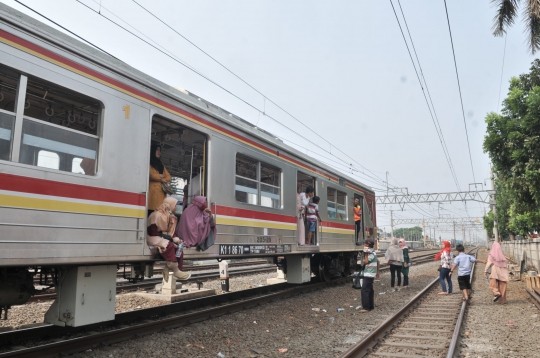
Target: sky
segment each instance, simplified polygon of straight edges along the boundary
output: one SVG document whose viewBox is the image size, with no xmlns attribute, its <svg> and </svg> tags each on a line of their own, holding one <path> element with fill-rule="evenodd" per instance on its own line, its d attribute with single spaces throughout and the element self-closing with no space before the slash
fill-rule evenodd
<svg viewBox="0 0 540 358">
<path fill-rule="evenodd" d="M 314 0 L 202 1 L 126 0 L 20 0 L 26 4 L 132 66 L 172 86 L 183 88 L 277 135 L 287 143 L 350 174 L 347 168 L 353 163 L 353 176 L 383 195 L 386 190 L 386 173 L 390 187 L 407 188 L 409 193 L 453 192 L 458 190 L 451 173 L 390 2 L 381 0 L 320 1 Z M 444 4 L 443 0 L 402 0 L 401 4 L 461 190 L 469 190 L 469 183 L 489 183 L 489 157 L 482 150 L 486 113 L 500 111 L 500 103 L 506 96 L 510 78 L 528 71 L 534 57 L 528 51 L 521 17 L 505 37 L 493 37 L 491 29 L 495 11 L 489 0 L 447 0 L 463 103 L 462 110 Z M 418 218 L 442 215 L 448 217 L 482 216 L 487 206 L 476 203 L 460 204 L 445 204 L 393 207 L 395 218 Z M 111 23 L 102 14 L 164 48 L 181 61 L 244 100 L 239 100 L 194 72 Z M 258 93 L 142 9 L 137 3 L 143 6 L 263 94 Z M 378 226 L 390 231 L 390 207 L 378 205 Z M 12 0 L 3 0 L 4 3 L 44 22 L 48 22 Z M 467 126 L 472 170 L 462 112 Z M 443 239 L 453 237 L 452 232 L 441 233 Z M 398 3 L 394 0 L 394 4 L 404 27 Z M 291 117 L 271 102 L 276 103 L 296 118 Z M 95 13 L 80 3 L 102 13 Z M 270 116 L 287 126 L 277 124 Z"/>
</svg>

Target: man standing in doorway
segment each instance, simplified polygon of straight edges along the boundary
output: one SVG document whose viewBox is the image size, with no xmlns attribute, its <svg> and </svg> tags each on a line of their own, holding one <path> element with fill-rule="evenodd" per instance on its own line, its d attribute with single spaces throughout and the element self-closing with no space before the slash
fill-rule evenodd
<svg viewBox="0 0 540 358">
<path fill-rule="evenodd" d="M 358 237 L 361 230 L 361 222 L 362 210 L 360 205 L 360 201 L 358 197 L 357 196 L 354 200 L 354 204 L 353 208 L 355 227 L 355 231 L 356 245 L 360 245 L 362 244 L 358 241 Z"/>
</svg>

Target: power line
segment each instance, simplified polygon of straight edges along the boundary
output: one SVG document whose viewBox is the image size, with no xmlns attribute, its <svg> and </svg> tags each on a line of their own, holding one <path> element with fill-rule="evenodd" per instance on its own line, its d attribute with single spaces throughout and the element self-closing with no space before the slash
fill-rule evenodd
<svg viewBox="0 0 540 358">
<path fill-rule="evenodd" d="M 421 80 L 409 47 L 400 22 L 394 6 L 392 0 L 389 1 L 391 5 L 397 22 L 399 27 L 404 41 L 416 74 L 418 80 L 420 84 L 424 98 L 430 114 L 432 121 L 434 125 L 446 159 L 450 169 L 452 175 L 456 185 L 459 189 L 459 183 L 452 164 L 450 156 L 446 149 L 445 145 L 443 143 L 443 137 L 442 132 L 439 132 L 433 113 L 428 101 L 424 87 Z"/>
<path fill-rule="evenodd" d="M 45 16 L 39 12 L 31 8 L 18 0 L 14 1 L 21 5 L 52 23 L 66 31 L 72 35 L 87 43 L 95 48 L 116 59 L 120 61 L 120 60 L 106 51 L 102 49 L 96 45 L 87 40 L 71 31 L 58 23 L 49 18 Z"/>
<path fill-rule="evenodd" d="M 135 34 L 131 31 L 104 15 L 91 8 L 79 0 L 75 0 L 90 10 L 104 18 L 147 44 L 197 74 L 241 101 L 250 107 L 274 121 L 306 141 L 313 143 L 312 141 L 279 121 L 275 118 L 265 113 L 265 110 L 260 109 L 238 96 L 209 78 L 189 65 L 177 58 L 174 54 L 166 53 L 164 50 L 160 49 L 155 45 Z M 385 182 L 375 174 L 335 146 L 333 145 L 325 139 L 321 137 L 325 142 L 356 163 L 361 167 L 374 175 L 373 176 L 363 173 L 367 176 L 370 177 L 376 181 Z M 343 160 L 324 148 L 318 146 L 319 148 L 344 162 Z M 126 22 L 105 7 L 103 8 L 122 21 L 127 24 Z M 300 122 L 304 126 L 319 137 L 321 136 L 311 129 Z M 288 114 L 296 120 L 299 121 L 296 117 L 285 111 Z M 262 96 L 270 101 L 267 96 Z M 144 35 L 146 37 L 151 41 L 155 42 Z M 142 34 L 141 32 L 135 29 L 138 32 Z M 134 27 L 128 24 L 132 28 Z"/>
<path fill-rule="evenodd" d="M 469 139 L 463 104 L 462 95 L 459 78 L 456 58 L 454 48 L 452 35 L 447 7 L 446 0 L 444 0 L 445 9 L 450 37 L 453 56 L 454 61 L 457 80 L 459 93 L 462 112 L 463 119 L 468 147 L 470 161 L 473 178 L 474 182 L 476 182 L 474 171 L 474 167 L 473 165 L 471 152 Z"/>
</svg>

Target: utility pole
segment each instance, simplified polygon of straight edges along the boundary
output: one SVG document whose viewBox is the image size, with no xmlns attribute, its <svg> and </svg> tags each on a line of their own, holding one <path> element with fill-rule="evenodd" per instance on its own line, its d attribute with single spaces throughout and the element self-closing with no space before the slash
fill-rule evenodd
<svg viewBox="0 0 540 358">
<path fill-rule="evenodd" d="M 455 224 L 456 224 L 454 220 L 453 224 L 454 238 L 454 244 L 456 244 L 456 233 L 455 229 L 456 231 Z"/>
<path fill-rule="evenodd" d="M 497 220 L 496 212 L 496 208 L 495 197 L 496 199 L 495 192 L 492 196 L 491 201 L 493 202 L 492 206 L 494 222 L 493 233 L 495 237 L 495 242 L 500 242 L 500 237 L 499 239 Z M 493 170 L 492 168 L 490 172 L 491 187 L 494 192 L 495 190 L 494 177 Z"/>
<path fill-rule="evenodd" d="M 391 217 L 391 239 L 395 238 L 394 237 L 393 222 L 393 211 L 394 210 L 390 209 Z"/>
</svg>

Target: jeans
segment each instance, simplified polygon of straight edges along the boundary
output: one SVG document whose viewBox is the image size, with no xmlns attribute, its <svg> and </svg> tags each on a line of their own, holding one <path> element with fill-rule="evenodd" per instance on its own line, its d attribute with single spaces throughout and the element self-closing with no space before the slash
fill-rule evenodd
<svg viewBox="0 0 540 358">
<path fill-rule="evenodd" d="M 451 269 L 447 268 L 442 268 L 441 267 L 439 280 L 442 288 L 442 291 L 445 292 L 452 293 L 452 282 L 451 277 L 449 274 Z M 447 291 L 445 283 L 445 278 L 448 283 L 448 291 Z"/>
<path fill-rule="evenodd" d="M 373 286 L 374 278 L 372 277 L 364 277 L 361 292 L 362 307 L 366 310 L 370 310 L 374 309 L 374 291 Z"/>
<path fill-rule="evenodd" d="M 403 284 L 404 288 L 406 285 L 407 287 L 409 283 L 408 278 L 409 280 L 408 276 L 408 272 L 407 275 L 404 271 L 403 273 Z"/>
<path fill-rule="evenodd" d="M 395 276 L 397 273 L 397 283 L 398 287 L 401 286 L 401 275 L 402 265 L 398 265 L 390 264 L 391 280 L 391 287 L 393 288 L 395 284 Z"/>
</svg>

